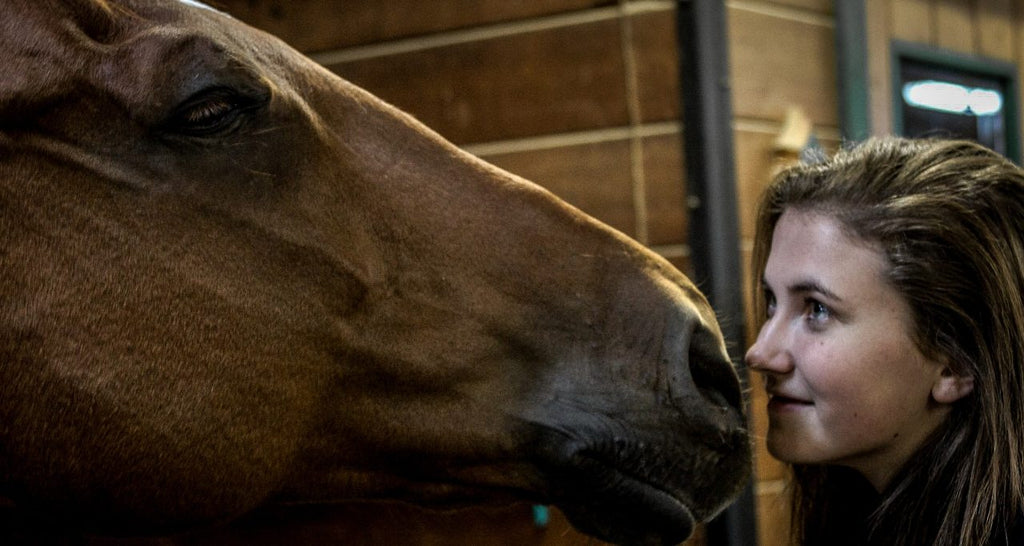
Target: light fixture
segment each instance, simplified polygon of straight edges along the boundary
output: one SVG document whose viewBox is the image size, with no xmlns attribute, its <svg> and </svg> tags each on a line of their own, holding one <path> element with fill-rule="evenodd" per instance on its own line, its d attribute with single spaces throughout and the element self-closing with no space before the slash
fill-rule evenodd
<svg viewBox="0 0 1024 546">
<path fill-rule="evenodd" d="M 1000 111 L 1003 103 L 1002 96 L 998 91 L 982 88 L 969 88 L 963 85 L 931 80 L 925 80 L 906 83 L 903 87 L 902 94 L 905 101 L 912 106 L 945 112 L 980 116 L 991 115 Z"/>
</svg>

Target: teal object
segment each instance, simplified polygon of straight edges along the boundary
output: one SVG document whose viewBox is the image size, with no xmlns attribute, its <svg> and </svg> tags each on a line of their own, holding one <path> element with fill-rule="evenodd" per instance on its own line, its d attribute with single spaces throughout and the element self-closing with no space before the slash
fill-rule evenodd
<svg viewBox="0 0 1024 546">
<path fill-rule="evenodd" d="M 549 522 L 549 510 L 547 506 L 539 505 L 533 505 L 532 509 L 534 526 L 541 528 L 543 528 L 547 526 Z"/>
</svg>

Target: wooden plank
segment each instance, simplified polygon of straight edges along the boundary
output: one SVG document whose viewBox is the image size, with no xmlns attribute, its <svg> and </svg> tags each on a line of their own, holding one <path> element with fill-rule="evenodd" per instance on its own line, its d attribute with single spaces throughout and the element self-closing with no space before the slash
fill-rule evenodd
<svg viewBox="0 0 1024 546">
<path fill-rule="evenodd" d="M 736 7 L 729 9 L 730 59 L 734 111 L 736 117 L 782 120 L 788 108 L 793 105 L 801 107 L 816 124 L 834 126 L 838 125 L 838 107 L 834 32 L 831 27 L 769 15 Z"/>
<path fill-rule="evenodd" d="M 1010 61 L 1014 61 L 1013 22 L 1011 7 L 1011 0 L 976 0 L 977 40 L 976 50 L 980 55 Z"/>
<path fill-rule="evenodd" d="M 689 228 L 685 205 L 686 201 L 686 193 L 681 135 L 676 134 L 647 137 L 643 141 L 643 161 L 647 218 L 648 245 L 686 245 L 689 240 Z"/>
<path fill-rule="evenodd" d="M 803 9 L 825 14 L 831 14 L 833 11 L 833 0 L 771 0 L 771 3 Z"/>
<path fill-rule="evenodd" d="M 659 11 L 634 15 L 631 19 L 633 42 L 633 51 L 636 64 L 640 111 L 642 120 L 646 122 L 676 119 L 680 116 L 679 60 L 674 11 Z"/>
<path fill-rule="evenodd" d="M 772 148 L 777 134 L 767 132 L 743 130 L 735 130 L 734 134 L 737 189 L 737 200 L 739 215 L 741 240 L 752 240 L 754 236 L 754 226 L 757 204 L 761 194 L 769 182 L 772 174 Z"/>
<path fill-rule="evenodd" d="M 791 546 L 789 523 L 790 519 L 790 498 L 787 490 L 783 487 L 771 487 L 759 494 L 757 499 L 759 536 L 759 546 Z"/>
<path fill-rule="evenodd" d="M 591 8 L 607 4 L 601 0 L 532 0 L 528 2 L 509 2 L 505 0 L 437 0 L 429 2 L 418 0 L 391 0 L 384 2 L 375 0 L 216 0 L 217 5 L 242 20 L 276 35 L 300 50 L 308 52 L 347 47 L 482 25 L 519 20 Z"/>
<path fill-rule="evenodd" d="M 623 232 L 635 238 L 637 230 L 633 198 L 629 140 L 614 140 L 553 148 L 484 156 L 486 160 L 543 186 L 576 207 Z M 682 208 L 681 199 L 676 209 Z"/>
<path fill-rule="evenodd" d="M 333 71 L 414 115 L 446 137 L 459 144 L 486 142 L 555 133 L 562 133 L 629 124 L 619 20 L 608 19 L 599 21 L 379 57 L 345 62 L 328 66 Z"/>
<path fill-rule="evenodd" d="M 866 14 L 870 105 L 872 134 L 878 135 L 892 133 L 892 94 L 890 47 L 892 31 L 892 20 L 889 14 L 890 0 L 866 0 Z"/>
<path fill-rule="evenodd" d="M 942 48 L 969 54 L 975 54 L 976 33 L 975 22 L 972 16 L 970 3 L 964 2 L 939 2 L 934 5 L 935 25 L 935 44 Z"/>
<path fill-rule="evenodd" d="M 896 39 L 925 44 L 932 44 L 934 32 L 932 20 L 933 16 L 931 2 L 927 0 L 892 0 L 891 5 L 892 36 Z"/>
</svg>

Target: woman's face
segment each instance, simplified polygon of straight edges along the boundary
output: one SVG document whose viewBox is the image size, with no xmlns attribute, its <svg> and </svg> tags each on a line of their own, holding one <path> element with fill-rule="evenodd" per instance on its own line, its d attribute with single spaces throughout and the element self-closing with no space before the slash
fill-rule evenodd
<svg viewBox="0 0 1024 546">
<path fill-rule="evenodd" d="M 767 302 L 767 320 L 746 356 L 747 364 L 764 375 L 769 397 L 767 447 L 778 458 L 789 463 L 846 465 L 863 473 L 879 491 L 948 413 L 948 405 L 936 403 L 931 397 L 932 388 L 943 374 L 943 366 L 921 354 L 911 339 L 910 311 L 903 297 L 884 280 L 885 258 L 875 246 L 848 237 L 834 220 L 824 214 L 787 209 L 776 225 L 763 278 Z"/>
</svg>

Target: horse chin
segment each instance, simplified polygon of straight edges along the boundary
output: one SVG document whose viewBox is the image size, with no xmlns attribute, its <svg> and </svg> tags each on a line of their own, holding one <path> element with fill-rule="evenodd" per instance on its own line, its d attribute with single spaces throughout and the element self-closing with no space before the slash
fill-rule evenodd
<svg viewBox="0 0 1024 546">
<path fill-rule="evenodd" d="M 560 491 L 554 501 L 575 527 L 604 541 L 619 544 L 644 545 L 679 544 L 692 534 L 695 524 L 694 514 L 684 501 L 653 484 L 586 456 L 576 456 L 571 470 L 563 468 Z"/>
</svg>

